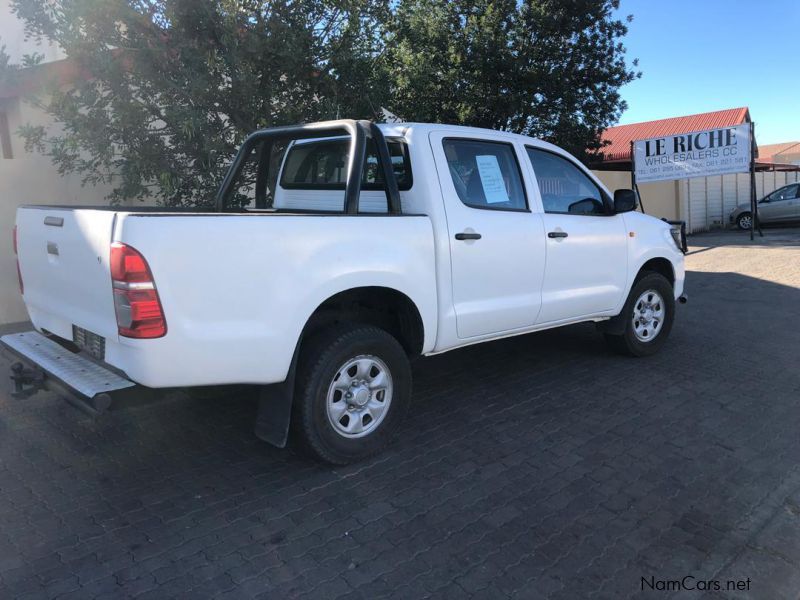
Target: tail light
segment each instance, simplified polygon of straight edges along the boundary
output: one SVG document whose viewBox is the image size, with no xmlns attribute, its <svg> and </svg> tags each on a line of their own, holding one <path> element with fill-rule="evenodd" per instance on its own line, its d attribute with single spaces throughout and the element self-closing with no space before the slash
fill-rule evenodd
<svg viewBox="0 0 800 600">
<path fill-rule="evenodd" d="M 24 286 L 19 262 L 18 253 L 17 230 L 16 224 L 12 229 L 13 248 L 16 259 L 16 266 L 20 291 L 20 293 L 24 295 Z"/>
<path fill-rule="evenodd" d="M 110 266 L 113 288 L 114 302 L 119 335 L 132 338 L 157 338 L 165 335 L 167 327 L 163 311 L 153 277 L 145 258 L 135 249 L 122 243 L 113 243 L 111 247 Z"/>
</svg>

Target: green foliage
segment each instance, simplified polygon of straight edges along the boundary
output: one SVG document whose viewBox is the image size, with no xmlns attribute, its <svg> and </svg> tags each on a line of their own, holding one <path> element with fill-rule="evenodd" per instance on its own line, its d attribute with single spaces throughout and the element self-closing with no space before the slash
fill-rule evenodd
<svg viewBox="0 0 800 600">
<path fill-rule="evenodd" d="M 599 148 L 598 134 L 618 119 L 625 106 L 618 89 L 640 75 L 627 68 L 620 39 L 627 33 L 626 24 L 611 15 L 619 0 L 473 0 L 450 2 L 431 0 L 403 0 L 394 15 L 385 60 L 387 73 L 394 73 L 391 108 L 398 114 L 415 120 L 456 123 L 512 131 L 551 140 L 582 158 L 589 149 Z"/>
<path fill-rule="evenodd" d="M 61 126 L 56 133 L 29 125 L 20 129 L 28 149 L 48 153 L 61 172 L 80 172 L 86 183 L 111 183 L 111 201 L 118 203 L 152 198 L 165 205 L 202 205 L 211 203 L 224 172 L 245 135 L 257 128 L 339 117 L 377 119 L 382 105 L 408 120 L 450 122 L 517 131 L 546 137 L 580 153 L 595 143 L 599 130 L 615 121 L 624 106 L 617 89 L 636 75 L 626 68 L 621 39 L 626 25 L 610 16 L 616 0 L 441 1 L 427 0 L 84 0 L 17 0 L 13 6 L 30 36 L 56 40 L 87 76 L 68 88 L 53 88 L 40 96 L 42 105 Z M 14 76 L 14 66 L 0 63 L 0 78 Z M 24 66 L 35 64 L 37 57 L 28 57 Z"/>
<path fill-rule="evenodd" d="M 9 54 L 7 54 L 5 45 L 0 43 L 0 85 L 13 85 L 16 80 L 17 75 L 19 71 L 19 66 L 11 63 Z"/>
<path fill-rule="evenodd" d="M 360 80 L 372 70 L 364 67 L 373 49 L 364 39 L 378 39 L 373 30 L 387 9 L 382 1 L 362 0 L 271 2 L 224 0 L 213 2 L 189 0 L 46 0 L 17 2 L 14 7 L 30 35 L 54 39 L 90 75 L 71 88 L 49 90 L 45 107 L 63 126 L 63 131 L 50 137 L 39 128 L 22 128 L 29 146 L 45 150 L 62 171 L 79 171 L 87 183 L 113 182 L 112 202 L 153 197 L 167 205 L 210 204 L 223 173 L 244 136 L 257 128 L 334 117 L 341 111 L 349 116 L 370 117 L 373 112 Z M 344 79 L 337 70 L 356 74 Z"/>
</svg>

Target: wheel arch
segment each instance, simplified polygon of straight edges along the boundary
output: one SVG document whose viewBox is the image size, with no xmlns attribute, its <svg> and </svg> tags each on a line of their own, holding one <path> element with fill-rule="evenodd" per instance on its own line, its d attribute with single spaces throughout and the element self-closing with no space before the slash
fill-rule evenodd
<svg viewBox="0 0 800 600">
<path fill-rule="evenodd" d="M 652 256 L 641 264 L 634 278 L 630 280 L 630 284 L 626 289 L 625 295 L 619 308 L 620 312 L 608 320 L 600 322 L 597 325 L 600 330 L 607 333 L 615 334 L 619 334 L 624 331 L 625 323 L 625 319 L 622 312 L 628 300 L 629 295 L 636 284 L 641 278 L 650 273 L 658 273 L 665 277 L 670 284 L 671 287 L 675 288 L 676 276 L 676 272 L 675 267 L 669 259 L 663 256 Z"/>
<path fill-rule="evenodd" d="M 425 327 L 419 307 L 408 295 L 394 288 L 382 286 L 362 286 L 347 289 L 336 293 L 321 302 L 307 319 L 300 337 L 299 344 L 316 332 L 327 326 L 349 321 L 369 324 L 382 328 L 394 336 L 410 356 L 421 355 L 425 338 Z"/>
<path fill-rule="evenodd" d="M 320 303 L 307 319 L 295 346 L 286 380 L 280 383 L 264 386 L 261 390 L 255 428 L 255 436 L 278 447 L 284 447 L 287 442 L 294 401 L 297 368 L 304 344 L 318 332 L 329 326 L 350 321 L 377 326 L 385 330 L 396 338 L 410 357 L 421 354 L 424 342 L 424 324 L 419 308 L 409 296 L 394 288 L 379 286 L 353 287 L 336 293 Z"/>
<path fill-rule="evenodd" d="M 738 229 L 742 229 L 740 224 L 742 219 L 745 217 L 752 219 L 752 211 L 749 209 L 747 209 L 742 211 L 736 215 L 734 223 Z M 748 227 L 744 227 L 745 230 L 749 229 Z"/>
<path fill-rule="evenodd" d="M 669 282 L 674 289 L 675 283 L 675 270 L 671 261 L 664 257 L 654 257 L 644 262 L 638 271 L 633 283 L 634 283 L 640 279 L 646 274 L 650 272 L 658 273 L 664 276 Z"/>
</svg>

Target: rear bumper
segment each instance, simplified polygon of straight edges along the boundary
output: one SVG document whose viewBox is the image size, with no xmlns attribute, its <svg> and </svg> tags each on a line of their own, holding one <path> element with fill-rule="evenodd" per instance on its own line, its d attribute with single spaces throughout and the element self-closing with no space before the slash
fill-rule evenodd
<svg viewBox="0 0 800 600">
<path fill-rule="evenodd" d="M 10 375 L 13 396 L 26 397 L 42 389 L 55 391 L 77 406 L 91 413 L 101 412 L 109 407 L 114 397 L 123 392 L 131 391 L 136 387 L 135 383 L 92 361 L 83 355 L 74 353 L 36 331 L 30 331 L 0 336 L 0 349 L 11 355 L 13 362 Z"/>
</svg>

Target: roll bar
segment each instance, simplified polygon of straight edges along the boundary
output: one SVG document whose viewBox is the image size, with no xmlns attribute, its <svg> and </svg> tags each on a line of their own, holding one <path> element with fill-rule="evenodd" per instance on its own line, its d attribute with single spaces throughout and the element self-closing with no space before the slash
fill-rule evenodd
<svg viewBox="0 0 800 600">
<path fill-rule="evenodd" d="M 345 134 L 350 136 L 350 147 L 345 194 L 344 213 L 351 215 L 358 214 L 360 193 L 365 161 L 366 140 L 370 138 L 374 141 L 377 152 L 378 166 L 383 175 L 388 209 L 391 214 L 401 214 L 401 206 L 398 185 L 395 177 L 387 144 L 382 132 L 375 123 L 364 120 L 334 120 L 306 124 L 268 128 L 253 132 L 244 141 L 223 180 L 215 199 L 216 211 L 223 212 L 225 201 L 233 191 L 233 185 L 241 172 L 250 153 L 256 144 L 262 142 L 273 142 L 279 139 L 305 139 Z"/>
</svg>

